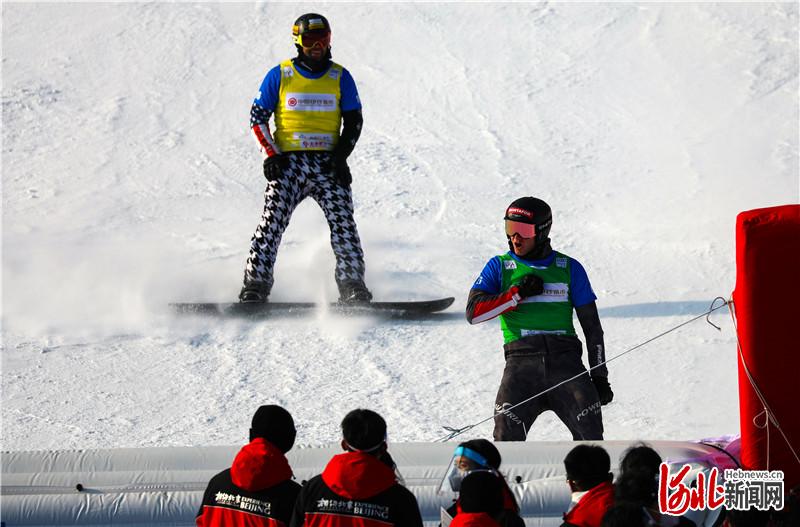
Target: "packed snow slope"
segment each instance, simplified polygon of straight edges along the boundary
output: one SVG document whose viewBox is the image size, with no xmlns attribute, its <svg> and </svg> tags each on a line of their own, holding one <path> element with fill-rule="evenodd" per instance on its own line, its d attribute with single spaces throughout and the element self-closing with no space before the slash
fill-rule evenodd
<svg viewBox="0 0 800 527">
<path fill-rule="evenodd" d="M 354 407 L 374 408 L 388 419 L 390 441 L 430 441 L 443 435 L 442 425 L 463 426 L 489 417 L 504 363 L 498 321 L 470 327 L 462 316 L 468 289 L 488 259 L 507 250 L 502 221 L 504 207 L 517 196 L 536 195 L 552 204 L 554 247 L 584 263 L 597 295 L 610 358 L 708 309 L 714 297 L 730 295 L 734 282 L 734 219 L 741 210 L 798 202 L 798 7 L 796 3 L 675 4 L 467 3 L 422 4 L 20 3 L 2 3 L 2 137 L 3 257 L 2 446 L 3 450 L 241 444 L 254 408 L 267 402 L 283 404 L 297 417 L 299 443 L 318 445 L 337 440 L 341 416 Z M 456 303 L 445 315 L 426 321 L 392 321 L 325 314 L 260 321 L 176 317 L 165 307 L 171 301 L 236 299 L 252 234 L 261 216 L 264 186 L 260 155 L 248 131 L 249 107 L 267 70 L 295 53 L 289 30 L 298 14 L 323 12 L 333 25 L 333 56 L 355 77 L 364 107 L 364 132 L 351 161 L 357 220 L 366 251 L 368 284 L 378 300 L 456 296 Z M 726 310 L 711 316 L 722 332 L 700 320 L 610 362 L 610 380 L 617 398 L 603 410 L 607 439 L 692 439 L 739 432 L 735 335 Z M 323 214 L 311 200 L 298 207 L 279 251 L 273 300 L 334 299 L 333 260 Z M 536 422 L 529 439 L 564 440 L 570 434 L 551 413 Z M 461 438 L 492 436 L 487 422 Z"/>
</svg>

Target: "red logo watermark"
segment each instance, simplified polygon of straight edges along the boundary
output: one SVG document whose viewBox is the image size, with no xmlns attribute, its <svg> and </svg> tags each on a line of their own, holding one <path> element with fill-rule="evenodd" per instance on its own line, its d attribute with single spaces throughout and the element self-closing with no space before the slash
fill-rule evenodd
<svg viewBox="0 0 800 527">
<path fill-rule="evenodd" d="M 659 509 L 662 514 L 677 516 L 685 514 L 689 510 L 717 509 L 722 506 L 725 501 L 725 488 L 718 484 L 719 470 L 715 467 L 711 469 L 706 482 L 706 474 L 702 472 L 698 473 L 695 484 L 688 485 L 684 483 L 684 478 L 691 469 L 691 465 L 685 464 L 675 475 L 670 475 L 667 463 L 661 463 L 659 474 L 659 488 L 658 499 Z"/>
</svg>

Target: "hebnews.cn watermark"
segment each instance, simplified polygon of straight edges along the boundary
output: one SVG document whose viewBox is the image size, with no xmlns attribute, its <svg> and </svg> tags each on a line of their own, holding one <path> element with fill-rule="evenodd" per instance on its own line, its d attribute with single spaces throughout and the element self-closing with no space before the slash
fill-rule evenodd
<svg viewBox="0 0 800 527">
<path fill-rule="evenodd" d="M 659 509 L 662 514 L 680 516 L 691 510 L 716 509 L 723 506 L 728 510 L 748 510 L 752 509 L 767 510 L 771 509 L 782 510 L 784 506 L 784 476 L 783 471 L 724 469 L 724 483 L 719 483 L 719 468 L 713 467 L 707 475 L 703 472 L 698 473 L 696 479 L 687 484 L 683 481 L 692 467 L 686 463 L 676 472 L 670 473 L 669 465 L 661 463 L 659 473 L 659 490 L 658 497 Z"/>
</svg>

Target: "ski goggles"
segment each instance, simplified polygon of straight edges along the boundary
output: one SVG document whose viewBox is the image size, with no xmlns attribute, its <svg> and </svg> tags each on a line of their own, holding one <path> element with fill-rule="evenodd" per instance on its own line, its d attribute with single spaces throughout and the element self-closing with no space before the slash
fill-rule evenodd
<svg viewBox="0 0 800 527">
<path fill-rule="evenodd" d="M 304 48 L 311 48 L 318 46 L 324 49 L 328 48 L 330 46 L 331 38 L 331 31 L 309 31 L 294 37 L 294 42 Z"/>
<path fill-rule="evenodd" d="M 524 238 L 531 238 L 535 237 L 536 231 L 536 226 L 533 224 L 526 223 L 510 220 L 505 220 L 505 228 L 507 236 L 511 237 L 516 234 Z"/>
</svg>

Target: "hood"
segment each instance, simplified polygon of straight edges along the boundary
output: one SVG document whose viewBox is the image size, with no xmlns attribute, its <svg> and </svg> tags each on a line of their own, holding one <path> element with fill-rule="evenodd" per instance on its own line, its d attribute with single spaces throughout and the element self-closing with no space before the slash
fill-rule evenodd
<svg viewBox="0 0 800 527">
<path fill-rule="evenodd" d="M 234 485 L 248 491 L 257 491 L 267 489 L 292 477 L 292 471 L 283 452 L 271 443 L 262 438 L 256 438 L 239 451 L 231 467 L 231 479 Z"/>
<path fill-rule="evenodd" d="M 564 515 L 564 519 L 569 523 L 580 525 L 600 525 L 603 517 L 607 511 L 614 503 L 614 490 L 613 485 L 609 480 L 594 487 L 580 497 L 575 506 Z"/>
<path fill-rule="evenodd" d="M 450 527 L 499 527 L 498 522 L 487 513 L 470 513 L 460 512 L 455 516 L 450 524 Z"/>
<path fill-rule="evenodd" d="M 337 495 L 350 499 L 366 499 L 385 491 L 396 483 L 394 471 L 374 456 L 363 452 L 347 452 L 333 457 L 327 465 L 322 474 L 322 481 Z"/>
</svg>

